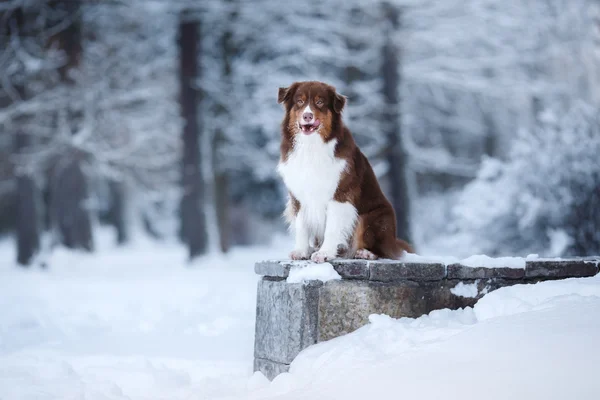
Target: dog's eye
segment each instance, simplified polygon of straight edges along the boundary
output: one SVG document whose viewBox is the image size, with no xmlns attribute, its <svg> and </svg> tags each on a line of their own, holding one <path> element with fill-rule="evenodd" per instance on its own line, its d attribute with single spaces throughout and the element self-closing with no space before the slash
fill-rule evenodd
<svg viewBox="0 0 600 400">
<path fill-rule="evenodd" d="M 302 104 L 303 106 L 304 102 L 302 99 L 298 99 L 297 102 L 297 104 L 301 106 Z"/>
<path fill-rule="evenodd" d="M 325 103 L 321 100 L 318 100 L 316 103 L 316 105 L 320 107 L 321 106 Z"/>
</svg>

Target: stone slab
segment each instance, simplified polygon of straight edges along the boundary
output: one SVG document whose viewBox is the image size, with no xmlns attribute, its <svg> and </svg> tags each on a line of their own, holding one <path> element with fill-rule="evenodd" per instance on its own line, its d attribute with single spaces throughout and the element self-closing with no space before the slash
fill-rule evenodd
<svg viewBox="0 0 600 400">
<path fill-rule="evenodd" d="M 484 267 L 474 267 L 466 266 L 459 263 L 448 265 L 447 270 L 447 279 L 483 279 L 494 278 L 517 279 L 522 279 L 525 275 L 525 269 L 521 268 L 493 267 L 494 268 Z"/>
<path fill-rule="evenodd" d="M 312 281 L 305 284 L 300 283 L 290 284 L 285 281 L 271 281 L 263 278 L 258 284 L 255 336 L 255 358 L 261 358 L 284 364 L 290 364 L 296 355 L 305 348 L 317 342 L 317 333 L 318 303 L 319 289 L 323 283 L 319 281 Z"/>
<path fill-rule="evenodd" d="M 288 372 L 290 366 L 287 364 L 278 363 L 267 359 L 255 358 L 254 363 L 254 371 L 260 371 L 264 376 L 270 380 L 272 380 L 278 375 L 285 372 Z"/>
<path fill-rule="evenodd" d="M 596 275 L 598 272 L 598 261 L 591 261 L 574 259 L 572 260 L 565 260 L 555 261 L 543 260 L 527 261 L 526 263 L 525 274 L 526 278 L 558 278 L 581 277 L 588 277 Z"/>
<path fill-rule="evenodd" d="M 328 340 L 354 331 L 367 323 L 369 315 L 383 313 L 395 317 L 415 315 L 419 310 L 420 305 L 407 300 L 418 293 L 418 285 L 412 281 L 401 285 L 387 285 L 364 281 L 329 281 L 321 288 L 319 300 L 319 316 L 318 341 Z"/>
<path fill-rule="evenodd" d="M 292 265 L 292 261 L 267 260 L 265 261 L 257 262 L 255 265 L 255 274 L 263 276 L 275 277 L 284 279 L 288 277 Z"/>
<path fill-rule="evenodd" d="M 444 279 L 446 275 L 446 267 L 440 263 L 408 263 L 389 261 L 369 262 L 370 272 L 370 281 L 391 282 L 403 280 L 426 281 L 436 281 Z"/>
<path fill-rule="evenodd" d="M 340 260 L 335 260 L 331 261 L 331 263 L 338 274 L 344 279 L 354 279 L 369 280 L 369 262 L 365 260 L 350 260 L 342 259 Z"/>
<path fill-rule="evenodd" d="M 525 269 L 473 267 L 457 264 L 446 266 L 439 263 L 406 263 L 388 260 L 335 260 L 330 262 L 343 279 L 326 282 L 286 283 L 291 266 L 311 263 L 294 261 L 268 261 L 256 264 L 256 272 L 264 276 L 258 285 L 254 368 L 270 379 L 289 369 L 289 365 L 300 351 L 313 344 L 349 333 L 367 324 L 370 314 L 386 314 L 394 318 L 416 317 L 441 309 L 454 309 L 472 306 L 485 294 L 504 286 L 554 279 L 592 276 L 598 273 L 599 259 L 542 260 L 527 260 Z M 469 290 L 455 291 L 457 285 L 472 285 Z"/>
<path fill-rule="evenodd" d="M 415 318 L 437 309 L 456 309 L 474 305 L 484 294 L 499 287 L 517 283 L 509 280 L 489 279 L 489 280 L 455 281 L 443 281 L 417 282 L 409 280 L 385 283 L 369 281 L 349 281 L 339 280 L 325 283 L 320 290 L 318 312 L 318 342 L 328 340 L 352 332 L 368 323 L 368 317 L 372 314 L 385 314 L 393 318 L 399 318 L 406 317 Z M 452 289 L 461 282 L 465 284 L 477 284 L 478 293 L 476 297 L 464 297 L 453 294 Z"/>
</svg>

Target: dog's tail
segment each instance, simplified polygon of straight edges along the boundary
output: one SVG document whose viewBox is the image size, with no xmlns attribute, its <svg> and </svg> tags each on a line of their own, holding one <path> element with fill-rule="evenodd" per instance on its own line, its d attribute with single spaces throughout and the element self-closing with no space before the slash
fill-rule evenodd
<svg viewBox="0 0 600 400">
<path fill-rule="evenodd" d="M 389 242 L 386 246 L 382 246 L 383 254 L 384 258 L 395 259 L 399 259 L 406 253 L 414 253 L 414 250 L 410 244 L 405 241 L 400 239 L 394 238 L 394 240 Z"/>
<path fill-rule="evenodd" d="M 414 249 L 413 248 L 410 244 L 405 241 L 401 239 L 396 239 L 396 257 L 397 259 L 401 258 L 404 254 L 405 252 L 408 253 L 415 253 Z"/>
</svg>

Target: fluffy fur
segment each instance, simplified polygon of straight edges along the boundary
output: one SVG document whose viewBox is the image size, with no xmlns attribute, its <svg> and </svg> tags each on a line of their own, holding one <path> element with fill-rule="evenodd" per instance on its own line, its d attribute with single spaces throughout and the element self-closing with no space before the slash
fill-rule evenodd
<svg viewBox="0 0 600 400">
<path fill-rule="evenodd" d="M 339 257 L 352 257 L 369 259 L 382 258 L 400 258 L 405 251 L 412 252 L 411 246 L 396 237 L 396 222 L 394 210 L 382 192 L 368 160 L 356 145 L 350 132 L 342 121 L 341 114 L 347 99 L 337 93 L 334 87 L 321 82 L 295 82 L 289 88 L 279 88 L 278 102 L 284 104 L 286 112 L 282 125 L 281 155 L 278 170 L 289 192 L 289 199 L 285 215 L 295 236 L 295 247 L 289 256 L 293 259 L 311 259 L 317 262 L 323 262 Z"/>
</svg>

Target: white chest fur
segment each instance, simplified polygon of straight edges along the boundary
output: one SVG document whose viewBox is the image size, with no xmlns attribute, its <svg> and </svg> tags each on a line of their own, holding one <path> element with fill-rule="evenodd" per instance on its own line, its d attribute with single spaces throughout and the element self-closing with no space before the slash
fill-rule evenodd
<svg viewBox="0 0 600 400">
<path fill-rule="evenodd" d="M 337 140 L 332 140 L 326 143 L 322 139 L 318 134 L 305 135 L 297 134 L 293 149 L 285 162 L 279 162 L 278 171 L 288 189 L 301 204 L 301 214 L 312 236 L 322 236 L 325 228 L 327 205 L 333 197 L 338 186 L 341 174 L 346 166 L 346 160 L 335 158 L 334 153 Z"/>
</svg>

